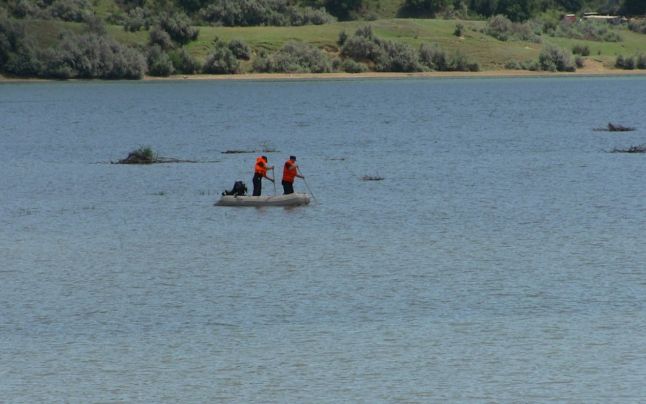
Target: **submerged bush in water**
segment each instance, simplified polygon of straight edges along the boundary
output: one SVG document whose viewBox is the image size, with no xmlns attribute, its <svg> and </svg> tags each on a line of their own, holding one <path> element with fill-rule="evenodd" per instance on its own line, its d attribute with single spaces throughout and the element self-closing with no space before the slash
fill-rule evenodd
<svg viewBox="0 0 646 404">
<path fill-rule="evenodd" d="M 118 163 L 123 164 L 151 164 L 157 161 L 157 154 L 153 152 L 152 148 L 148 146 L 143 146 L 127 154 L 127 158 L 118 161 Z"/>
</svg>

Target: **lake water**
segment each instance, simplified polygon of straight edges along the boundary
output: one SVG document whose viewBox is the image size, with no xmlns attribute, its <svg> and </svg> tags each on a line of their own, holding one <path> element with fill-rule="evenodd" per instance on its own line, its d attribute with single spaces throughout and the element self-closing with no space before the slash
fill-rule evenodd
<svg viewBox="0 0 646 404">
<path fill-rule="evenodd" d="M 619 78 L 420 79 L 333 81 L 92 82 L 1 84 L 0 95 L 0 402 L 546 402 L 637 402 L 646 400 L 646 155 L 608 152 L 646 143 L 646 77 Z M 213 207 L 220 193 L 242 179 L 250 186 L 255 154 L 223 154 L 228 150 L 257 150 L 276 149 L 267 156 L 278 169 L 290 154 L 296 154 L 307 183 L 297 179 L 296 191 L 313 191 L 316 202 L 302 209 Z M 110 164 L 140 146 L 150 146 L 161 155 L 199 162 L 142 166 Z M 611 122 L 638 128 L 622 133 L 592 131 Z M 384 181 L 361 181 L 364 175 L 384 177 Z M 264 194 L 275 193 L 267 181 Z"/>
</svg>

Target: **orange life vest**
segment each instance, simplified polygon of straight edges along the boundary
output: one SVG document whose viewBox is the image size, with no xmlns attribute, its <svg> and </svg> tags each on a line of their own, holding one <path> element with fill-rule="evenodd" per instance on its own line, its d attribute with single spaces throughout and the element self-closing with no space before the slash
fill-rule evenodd
<svg viewBox="0 0 646 404">
<path fill-rule="evenodd" d="M 265 161 L 262 157 L 258 157 L 256 160 L 255 167 L 255 173 L 260 175 L 264 177 L 266 177 L 267 171 L 267 166 Z"/>
<path fill-rule="evenodd" d="M 289 183 L 293 183 L 295 178 L 297 174 L 297 170 L 295 164 L 291 160 L 287 160 L 284 165 L 283 174 L 282 180 Z"/>
</svg>

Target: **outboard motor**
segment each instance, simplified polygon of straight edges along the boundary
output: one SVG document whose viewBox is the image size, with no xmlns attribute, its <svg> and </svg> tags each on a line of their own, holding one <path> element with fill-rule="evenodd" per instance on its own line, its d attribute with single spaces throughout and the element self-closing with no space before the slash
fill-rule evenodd
<svg viewBox="0 0 646 404">
<path fill-rule="evenodd" d="M 236 181 L 231 191 L 225 191 L 221 194 L 223 195 L 243 196 L 245 195 L 247 191 L 247 187 L 243 181 Z"/>
</svg>

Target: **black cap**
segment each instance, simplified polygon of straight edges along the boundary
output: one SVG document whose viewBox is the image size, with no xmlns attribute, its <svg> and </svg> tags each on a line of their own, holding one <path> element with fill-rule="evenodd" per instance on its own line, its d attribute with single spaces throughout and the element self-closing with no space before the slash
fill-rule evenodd
<svg viewBox="0 0 646 404">
<path fill-rule="evenodd" d="M 296 156 L 291 155 L 290 158 L 290 160 L 296 160 Z"/>
</svg>

